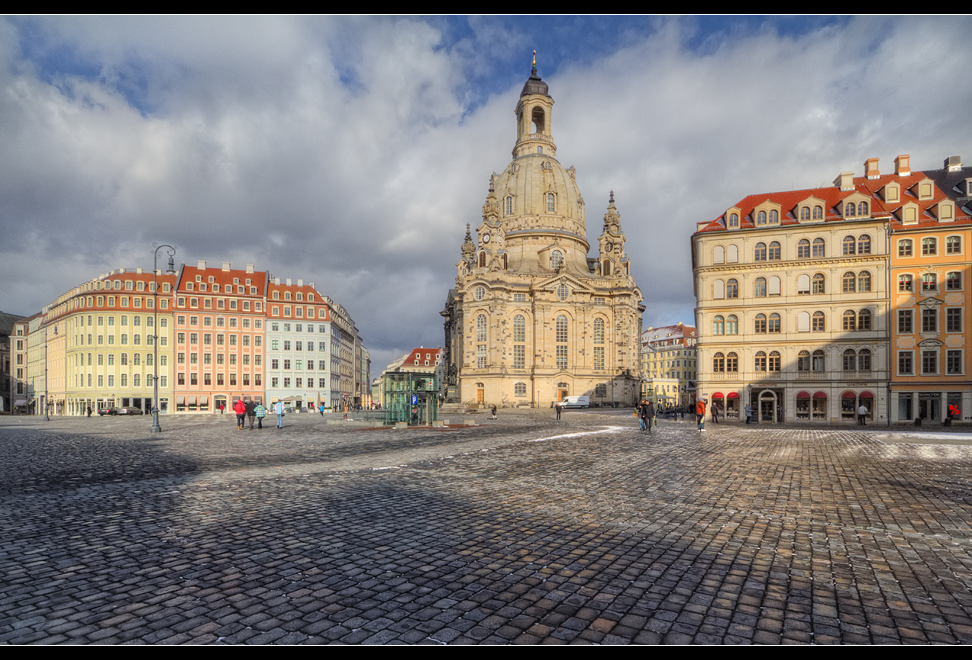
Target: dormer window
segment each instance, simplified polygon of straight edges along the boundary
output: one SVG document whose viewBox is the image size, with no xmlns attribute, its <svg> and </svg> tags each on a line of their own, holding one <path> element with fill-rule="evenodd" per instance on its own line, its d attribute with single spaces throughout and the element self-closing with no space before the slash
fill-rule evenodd
<svg viewBox="0 0 972 660">
<path fill-rule="evenodd" d="M 943 201 L 938 204 L 938 218 L 940 222 L 951 222 L 955 219 L 954 206 L 951 201 Z"/>
<path fill-rule="evenodd" d="M 546 194 L 546 212 L 551 214 L 555 212 L 555 194 L 551 192 Z"/>
<path fill-rule="evenodd" d="M 898 185 L 894 183 L 890 183 L 884 187 L 884 197 L 886 201 L 891 202 L 895 202 L 899 201 L 900 197 L 900 193 Z"/>
<path fill-rule="evenodd" d="M 739 214 L 735 212 L 729 214 L 728 219 L 728 228 L 734 229 L 739 227 Z"/>
<path fill-rule="evenodd" d="M 550 260 L 551 268 L 555 270 L 560 269 L 563 263 L 563 257 L 562 253 L 558 250 L 554 250 L 551 254 Z"/>
<path fill-rule="evenodd" d="M 757 214 L 757 221 L 756 223 L 758 226 L 767 224 L 767 215 L 765 211 L 759 211 Z"/>
<path fill-rule="evenodd" d="M 859 202 L 857 213 L 859 217 L 866 217 L 869 215 L 868 206 L 867 202 Z"/>
<path fill-rule="evenodd" d="M 847 218 L 851 218 L 855 217 L 856 213 L 856 204 L 852 202 L 845 204 L 844 217 Z"/>
<path fill-rule="evenodd" d="M 814 207 L 813 212 L 813 219 L 818 220 L 823 219 L 823 207 L 818 205 Z"/>
<path fill-rule="evenodd" d="M 933 184 L 928 180 L 924 180 L 918 183 L 918 195 L 919 199 L 924 200 L 931 199 L 933 195 Z"/>
</svg>

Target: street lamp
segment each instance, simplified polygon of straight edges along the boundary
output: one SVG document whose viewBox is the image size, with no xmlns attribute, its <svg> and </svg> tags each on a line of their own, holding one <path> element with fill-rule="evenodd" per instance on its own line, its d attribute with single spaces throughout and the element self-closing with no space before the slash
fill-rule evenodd
<svg viewBox="0 0 972 660">
<path fill-rule="evenodd" d="M 153 295 L 154 299 L 153 308 L 154 317 L 153 324 L 153 333 L 154 361 L 152 422 L 151 433 L 160 433 L 158 402 L 159 398 L 158 389 L 158 331 L 158 275 L 157 260 L 160 249 L 166 248 L 168 255 L 168 265 L 167 274 L 175 274 L 174 257 L 176 251 L 174 247 L 164 244 L 156 246 L 154 253 L 153 273 L 155 282 Z"/>
</svg>

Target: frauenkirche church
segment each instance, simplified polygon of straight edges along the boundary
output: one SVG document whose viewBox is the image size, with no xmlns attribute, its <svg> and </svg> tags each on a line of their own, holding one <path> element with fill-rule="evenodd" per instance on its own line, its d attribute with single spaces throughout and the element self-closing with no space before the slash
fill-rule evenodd
<svg viewBox="0 0 972 660">
<path fill-rule="evenodd" d="M 576 395 L 590 395 L 592 404 L 634 406 L 640 390 L 639 365 L 643 298 L 630 273 L 619 215 L 611 192 L 595 257 L 588 257 L 584 201 L 577 186 L 574 168 L 565 169 L 557 160 L 552 131 L 552 98 L 536 70 L 535 59 L 532 74 L 523 87 L 516 109 L 517 135 L 512 162 L 499 174 L 493 173 L 475 243 L 467 227 L 454 290 L 450 289 L 444 311 L 447 381 L 446 400 L 471 406 L 480 405 L 549 407 L 553 401 Z"/>
</svg>

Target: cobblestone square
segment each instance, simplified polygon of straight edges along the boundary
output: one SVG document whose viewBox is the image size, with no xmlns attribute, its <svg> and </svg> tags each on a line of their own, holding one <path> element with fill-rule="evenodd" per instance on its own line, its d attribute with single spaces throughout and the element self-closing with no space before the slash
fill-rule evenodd
<svg viewBox="0 0 972 660">
<path fill-rule="evenodd" d="M 737 427 L 711 424 L 700 434 L 690 422 L 663 421 L 655 433 L 646 436 L 627 412 L 567 412 L 559 423 L 551 412 L 501 412 L 496 422 L 475 414 L 478 426 L 381 431 L 309 414 L 286 416 L 284 429 L 236 430 L 234 416 L 163 417 L 161 436 L 149 435 L 150 418 L 0 418 L 0 643 L 297 644 L 972 643 L 972 434 L 928 429 Z"/>
</svg>

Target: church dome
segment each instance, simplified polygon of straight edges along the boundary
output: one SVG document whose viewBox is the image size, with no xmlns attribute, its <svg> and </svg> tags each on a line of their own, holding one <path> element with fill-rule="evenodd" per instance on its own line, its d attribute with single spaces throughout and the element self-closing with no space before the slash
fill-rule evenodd
<svg viewBox="0 0 972 660">
<path fill-rule="evenodd" d="M 497 177 L 494 190 L 499 207 L 499 215 L 505 232 L 529 229 L 563 231 L 575 234 L 583 239 L 586 235 L 584 203 L 575 179 L 573 167 L 568 171 L 555 158 L 543 153 L 532 153 L 519 156 Z"/>
</svg>

